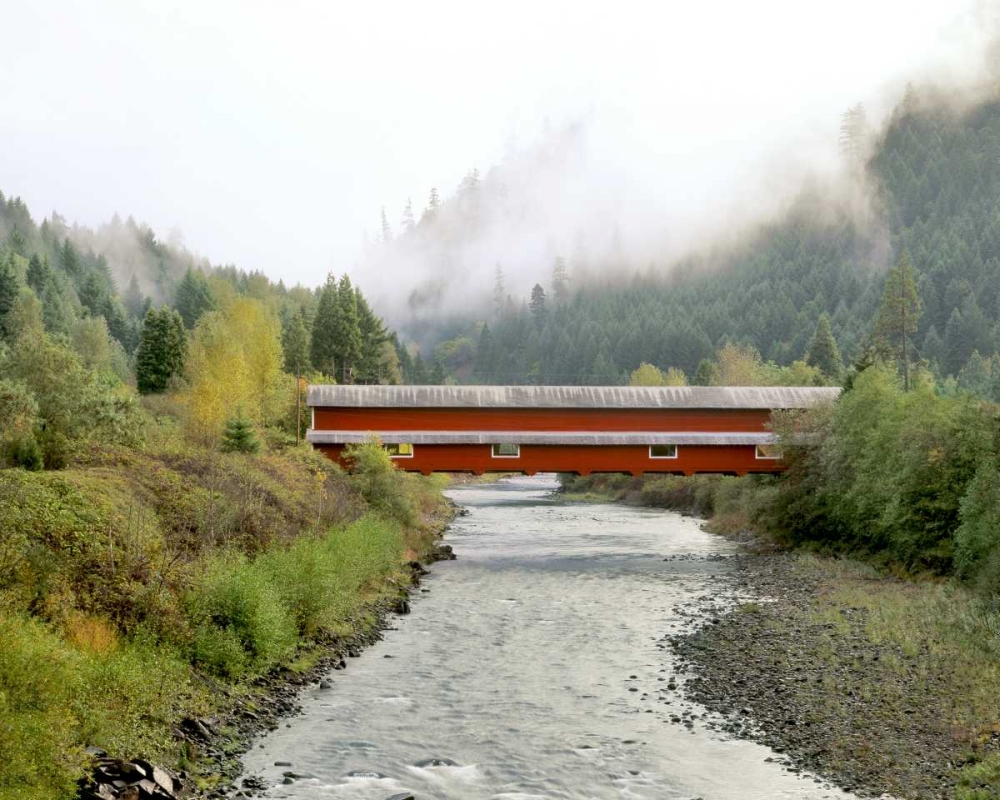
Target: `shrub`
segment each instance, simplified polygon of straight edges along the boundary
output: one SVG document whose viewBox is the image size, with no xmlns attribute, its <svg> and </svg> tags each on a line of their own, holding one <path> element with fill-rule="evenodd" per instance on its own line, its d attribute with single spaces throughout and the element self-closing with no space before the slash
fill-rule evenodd
<svg viewBox="0 0 1000 800">
<path fill-rule="evenodd" d="M 956 534 L 955 561 L 956 571 L 960 578 L 971 581 L 986 593 L 1000 593 L 1000 471 L 995 460 L 989 459 L 981 464 L 962 499 L 960 514 L 961 521 Z"/>
<path fill-rule="evenodd" d="M 249 669 L 258 672 L 264 671 L 294 651 L 297 639 L 295 620 L 262 564 L 251 562 L 245 555 L 231 551 L 210 558 L 203 574 L 188 593 L 187 604 L 197 632 L 193 659 L 224 675 L 237 676 Z M 226 660 L 223 656 L 234 652 L 232 645 L 234 639 L 238 641 L 245 657 Z"/>
<path fill-rule="evenodd" d="M 416 517 L 414 506 L 408 488 L 408 478 L 413 478 L 399 471 L 389 455 L 377 439 L 372 439 L 362 444 L 348 445 L 345 451 L 345 458 L 350 464 L 355 483 L 364 498 L 373 509 L 404 524 L 414 524 Z"/>
</svg>

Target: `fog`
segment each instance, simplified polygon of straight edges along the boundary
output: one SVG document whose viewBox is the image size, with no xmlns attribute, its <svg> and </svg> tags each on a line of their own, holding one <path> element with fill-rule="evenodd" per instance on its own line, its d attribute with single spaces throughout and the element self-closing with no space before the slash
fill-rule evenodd
<svg viewBox="0 0 1000 800">
<path fill-rule="evenodd" d="M 622 265 L 663 267 L 693 248 L 716 244 L 785 208 L 806 180 L 843 184 L 837 134 L 843 110 L 863 101 L 875 129 L 910 81 L 969 87 L 986 79 L 984 52 L 997 24 L 993 2 L 847 1 L 835 4 L 780 2 L 475 4 L 458 2 L 366 4 L 227 2 L 166 4 L 96 0 L 90 3 L 17 4 L 4 10 L 6 67 L 0 74 L 0 190 L 23 197 L 37 215 L 56 209 L 69 220 L 96 228 L 117 213 L 148 223 L 163 240 L 179 228 L 192 252 L 292 283 L 319 284 L 328 272 L 350 272 L 392 322 L 413 312 L 415 302 L 431 314 L 490 301 L 495 262 L 502 262 L 509 291 L 519 296 L 548 274 L 557 253 L 573 261 L 577 276 Z M 382 206 L 396 237 L 408 197 L 418 220 L 433 186 L 446 201 L 473 167 L 481 172 L 480 215 L 474 229 L 447 224 L 404 245 L 380 246 Z"/>
</svg>

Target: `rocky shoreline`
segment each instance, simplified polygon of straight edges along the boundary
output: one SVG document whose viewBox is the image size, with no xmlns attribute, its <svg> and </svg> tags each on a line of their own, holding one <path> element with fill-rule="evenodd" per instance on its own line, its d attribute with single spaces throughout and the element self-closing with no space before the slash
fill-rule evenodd
<svg viewBox="0 0 1000 800">
<path fill-rule="evenodd" d="M 437 543 L 422 564 L 414 561 L 409 563 L 410 585 L 402 588 L 398 597 L 375 604 L 366 610 L 376 619 L 374 624 L 351 636 L 331 638 L 319 645 L 323 652 L 306 669 L 281 668 L 237 690 L 199 675 L 219 701 L 217 713 L 210 717 L 183 719 L 174 731 L 175 740 L 189 765 L 187 769 L 175 770 L 140 759 L 126 760 L 112 758 L 98 748 L 88 748 L 94 759 L 94 770 L 80 785 L 79 800 L 161 800 L 197 798 L 208 800 L 252 797 L 267 787 L 252 775 L 239 780 L 243 770 L 242 757 L 259 737 L 278 728 L 283 720 L 302 711 L 297 697 L 309 687 L 329 685 L 327 678 L 332 671 L 346 669 L 350 659 L 359 656 L 362 650 L 380 641 L 393 616 L 409 613 L 409 596 L 428 572 L 423 565 L 455 558 L 450 545 Z"/>
<path fill-rule="evenodd" d="M 952 676 L 925 653 L 907 652 L 891 641 L 875 641 L 868 631 L 869 608 L 847 606 L 834 598 L 837 575 L 807 568 L 799 554 L 742 552 L 734 560 L 734 568 L 726 579 L 730 589 L 704 599 L 699 610 L 703 623 L 689 631 L 666 637 L 681 674 L 689 675 L 682 685 L 685 698 L 712 711 L 716 721 L 707 724 L 732 736 L 760 741 L 782 754 L 790 769 L 814 773 L 861 797 L 954 798 L 957 770 L 970 761 L 969 744 L 956 735 L 945 696 Z M 996 750 L 996 736 L 985 747 Z M 873 582 L 894 580 L 875 576 Z"/>
</svg>

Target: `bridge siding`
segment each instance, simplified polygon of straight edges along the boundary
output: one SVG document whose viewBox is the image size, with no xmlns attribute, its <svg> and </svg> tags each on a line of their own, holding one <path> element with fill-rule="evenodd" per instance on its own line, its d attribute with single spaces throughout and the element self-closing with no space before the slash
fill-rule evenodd
<svg viewBox="0 0 1000 800">
<path fill-rule="evenodd" d="M 315 430 L 348 430 L 371 431 L 408 430 L 433 431 L 536 431 L 649 432 L 653 431 L 742 432 L 760 432 L 765 430 L 772 412 L 764 409 L 709 410 L 671 409 L 607 409 L 452 408 L 330 408 L 316 407 L 315 412 Z"/>
<path fill-rule="evenodd" d="M 677 459 L 649 459 L 648 447 L 626 446 L 559 446 L 541 445 L 521 446 L 519 458 L 493 458 L 489 445 L 417 445 L 412 458 L 393 459 L 400 469 L 428 474 L 432 472 L 524 472 L 529 475 L 540 472 L 574 472 L 585 475 L 594 472 L 623 472 L 638 475 L 645 473 L 670 473 L 674 474 L 776 472 L 784 470 L 780 462 L 756 459 L 754 446 L 736 445 L 680 446 Z M 315 445 L 319 450 L 335 461 L 341 461 L 343 445 Z M 587 469 L 581 469 L 580 464 L 587 464 Z"/>
</svg>

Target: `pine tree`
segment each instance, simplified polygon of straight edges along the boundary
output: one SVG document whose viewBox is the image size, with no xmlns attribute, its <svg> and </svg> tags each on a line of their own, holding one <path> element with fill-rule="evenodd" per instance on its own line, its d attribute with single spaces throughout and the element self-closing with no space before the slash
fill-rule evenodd
<svg viewBox="0 0 1000 800">
<path fill-rule="evenodd" d="M 297 377 L 301 376 L 310 361 L 309 352 L 310 347 L 309 334 L 303 311 L 300 309 L 288 317 L 287 321 L 282 330 L 282 347 L 284 367 L 285 371 Z"/>
<path fill-rule="evenodd" d="M 98 315 L 104 307 L 106 300 L 110 297 L 107 293 L 102 280 L 96 271 L 89 271 L 83 281 L 78 293 L 81 304 L 93 315 Z"/>
<path fill-rule="evenodd" d="M 157 309 L 150 309 L 146 314 L 140 334 L 140 340 L 136 355 L 136 378 L 138 391 L 143 394 L 160 392 L 165 389 L 169 375 L 167 363 L 165 342 L 168 334 L 163 316 Z"/>
<path fill-rule="evenodd" d="M 356 296 L 349 277 L 345 273 L 338 283 L 336 291 L 334 338 L 335 351 L 339 364 L 340 379 L 345 383 L 352 381 L 352 374 L 362 350 L 362 338 Z"/>
<path fill-rule="evenodd" d="M 909 354 L 908 337 L 916 332 L 921 309 L 913 271 L 908 253 L 905 249 L 901 252 L 898 263 L 891 269 L 887 278 L 873 332 L 873 344 L 881 357 L 898 361 L 902 364 L 905 391 L 909 389 Z"/>
<path fill-rule="evenodd" d="M 388 332 L 382 320 L 375 315 L 359 288 L 355 288 L 355 296 L 361 339 L 361 347 L 357 367 L 364 382 L 382 382 L 387 376 L 383 373 L 384 361 L 384 345 L 389 339 Z"/>
<path fill-rule="evenodd" d="M 52 278 L 51 270 L 49 266 L 47 256 L 43 259 L 36 253 L 30 257 L 26 275 L 26 280 L 27 284 L 35 293 L 40 299 L 44 292 Z"/>
<path fill-rule="evenodd" d="M 504 273 L 500 263 L 498 261 L 495 267 L 493 294 L 494 314 L 497 318 L 503 315 L 506 305 L 506 293 Z"/>
<path fill-rule="evenodd" d="M 403 233 L 411 233 L 415 227 L 415 222 L 412 207 L 412 202 L 410 198 L 408 198 L 403 214 L 401 226 Z"/>
<path fill-rule="evenodd" d="M 324 374 L 333 376 L 336 368 L 339 364 L 339 355 L 337 349 L 337 313 L 338 297 L 337 284 L 331 272 L 320 292 L 313 325 L 310 349 L 310 356 L 313 367 Z"/>
<path fill-rule="evenodd" d="M 698 364 L 697 369 L 692 380 L 692 385 L 697 386 L 710 386 L 715 384 L 715 364 L 709 359 L 702 358 Z"/>
<path fill-rule="evenodd" d="M 474 371 L 478 380 L 487 384 L 492 381 L 494 352 L 493 338 L 488 325 L 484 325 L 482 329 L 477 347 Z"/>
<path fill-rule="evenodd" d="M 185 325 L 188 329 L 193 329 L 199 318 L 206 312 L 213 309 L 215 305 L 207 280 L 201 271 L 188 268 L 177 287 L 175 294 L 175 306 L 182 318 Z"/>
<path fill-rule="evenodd" d="M 78 278 L 81 269 L 79 256 L 67 236 L 60 252 L 60 260 L 63 270 L 73 278 Z"/>
<path fill-rule="evenodd" d="M 384 205 L 381 210 L 381 242 L 384 246 L 390 244 L 392 240 L 392 233 L 386 214 Z"/>
<path fill-rule="evenodd" d="M 0 339 L 5 340 L 9 339 L 11 334 L 9 327 L 9 316 L 18 294 L 18 281 L 14 266 L 13 253 L 9 252 L 4 256 L 0 256 Z"/>
<path fill-rule="evenodd" d="M 557 257 L 554 263 L 552 283 L 553 299 L 557 305 L 561 305 L 568 299 L 569 293 L 569 281 L 568 272 L 565 261 L 562 257 Z"/>
<path fill-rule="evenodd" d="M 236 452 L 248 454 L 257 454 L 261 448 L 251 422 L 241 416 L 236 416 L 226 421 L 221 447 L 224 452 Z"/>
<path fill-rule="evenodd" d="M 837 379 L 843 370 L 843 364 L 836 341 L 833 337 L 828 317 L 824 312 L 820 317 L 807 354 L 806 362 L 817 368 L 828 378 Z"/>
<path fill-rule="evenodd" d="M 137 318 L 143 317 L 147 310 L 144 306 L 144 298 L 139 286 L 135 273 L 133 273 L 130 280 L 123 299 L 124 305 L 131 315 Z"/>
<path fill-rule="evenodd" d="M 539 284 L 535 284 L 531 292 L 531 298 L 529 304 L 530 311 L 535 324 L 539 328 L 543 327 L 545 322 L 547 313 L 545 293 L 543 287 Z"/>
<path fill-rule="evenodd" d="M 172 378 L 182 373 L 187 353 L 187 339 L 183 321 L 178 313 L 167 308 L 159 309 L 151 309 L 147 312 L 142 328 L 136 356 L 136 373 L 137 387 L 142 394 L 164 392 Z"/>
</svg>

